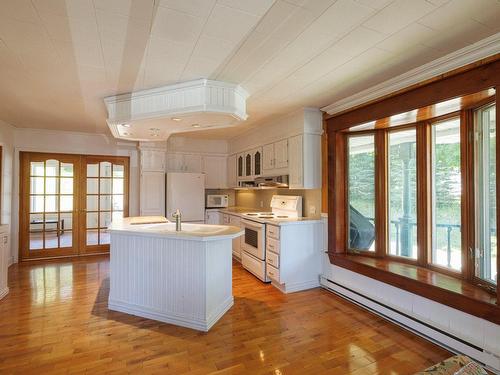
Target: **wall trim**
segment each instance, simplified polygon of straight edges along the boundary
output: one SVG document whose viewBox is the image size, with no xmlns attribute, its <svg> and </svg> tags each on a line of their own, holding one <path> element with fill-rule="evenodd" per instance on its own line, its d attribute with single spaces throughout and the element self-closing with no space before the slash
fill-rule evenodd
<svg viewBox="0 0 500 375">
<path fill-rule="evenodd" d="M 337 114 L 362 105 L 388 95 L 448 72 L 497 54 L 500 50 L 500 32 L 489 37 L 439 58 L 386 81 L 343 99 L 337 101 L 327 106 L 320 109 L 330 115 Z"/>
</svg>

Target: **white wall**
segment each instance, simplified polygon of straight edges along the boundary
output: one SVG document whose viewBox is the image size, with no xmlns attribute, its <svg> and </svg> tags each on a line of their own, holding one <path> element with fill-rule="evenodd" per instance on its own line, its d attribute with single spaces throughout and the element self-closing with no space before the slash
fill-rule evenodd
<svg viewBox="0 0 500 375">
<path fill-rule="evenodd" d="M 0 187 L 0 224 L 9 224 L 11 231 L 10 242 L 8 246 L 11 246 L 13 236 L 12 235 L 13 228 L 11 219 L 17 215 L 13 215 L 12 207 L 13 189 L 13 175 L 14 153 L 14 128 L 5 122 L 0 121 L 0 144 L 3 150 L 2 161 L 2 177 L 1 179 L 2 183 Z M 10 251 L 12 255 L 12 247 Z M 9 262 L 13 262 L 11 258 Z"/>
<path fill-rule="evenodd" d="M 126 156 L 130 157 L 130 189 L 129 214 L 132 216 L 139 214 L 139 169 L 137 143 L 117 140 L 111 136 L 87 133 L 81 133 L 34 129 L 24 129 L 14 128 L 14 135 L 13 139 L 14 149 L 14 168 L 13 172 L 14 184 L 12 199 L 12 213 L 18 212 L 19 208 L 19 173 L 20 169 L 19 160 L 19 152 L 24 151 L 100 155 L 105 155 Z M 11 251 L 14 263 L 18 261 L 18 229 L 19 224 L 17 215 L 12 214 L 12 247 Z"/>
</svg>

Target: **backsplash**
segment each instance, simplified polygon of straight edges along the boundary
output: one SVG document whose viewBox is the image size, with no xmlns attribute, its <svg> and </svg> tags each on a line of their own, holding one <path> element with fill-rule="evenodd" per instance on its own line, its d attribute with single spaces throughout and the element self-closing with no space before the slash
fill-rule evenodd
<svg viewBox="0 0 500 375">
<path fill-rule="evenodd" d="M 270 209 L 271 200 L 273 195 L 291 195 L 302 196 L 303 200 L 302 204 L 303 208 L 303 216 L 310 217 L 319 217 L 321 209 L 321 189 L 300 189 L 296 190 L 286 189 L 264 189 L 262 190 L 236 190 L 236 206 L 242 207 L 253 208 L 259 211 L 265 211 Z"/>
</svg>

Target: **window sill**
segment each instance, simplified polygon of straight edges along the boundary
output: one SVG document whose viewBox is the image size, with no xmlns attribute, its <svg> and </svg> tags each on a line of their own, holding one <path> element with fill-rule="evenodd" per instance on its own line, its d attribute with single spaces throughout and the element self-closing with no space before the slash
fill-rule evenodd
<svg viewBox="0 0 500 375">
<path fill-rule="evenodd" d="M 497 298 L 486 291 L 463 280 L 432 270 L 392 260 L 361 256 L 329 253 L 330 262 L 335 265 L 380 281 L 462 311 L 500 325 L 500 307 L 497 303 Z"/>
</svg>

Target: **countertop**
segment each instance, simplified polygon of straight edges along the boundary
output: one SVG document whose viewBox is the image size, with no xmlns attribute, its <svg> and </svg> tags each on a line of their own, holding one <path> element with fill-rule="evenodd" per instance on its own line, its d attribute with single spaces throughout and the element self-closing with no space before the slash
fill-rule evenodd
<svg viewBox="0 0 500 375">
<path fill-rule="evenodd" d="M 112 222 L 108 229 L 110 233 L 123 233 L 148 237 L 157 237 L 171 239 L 176 239 L 200 241 L 210 241 L 237 238 L 243 234 L 243 229 L 234 226 L 182 223 L 180 232 L 175 231 L 175 223 L 171 222 L 166 223 L 146 224 L 131 224 L 138 219 L 131 217 L 120 220 L 116 220 Z"/>
<path fill-rule="evenodd" d="M 221 208 L 217 210 L 220 212 L 234 215 L 245 219 L 262 223 L 274 225 L 279 226 L 300 224 L 317 223 L 321 223 L 322 219 L 319 217 L 315 218 L 305 217 L 294 218 L 284 219 L 265 219 L 254 217 L 249 217 L 244 215 L 245 213 L 256 212 L 262 212 L 266 209 L 257 209 L 253 208 L 241 207 L 233 206 L 235 207 Z"/>
</svg>

